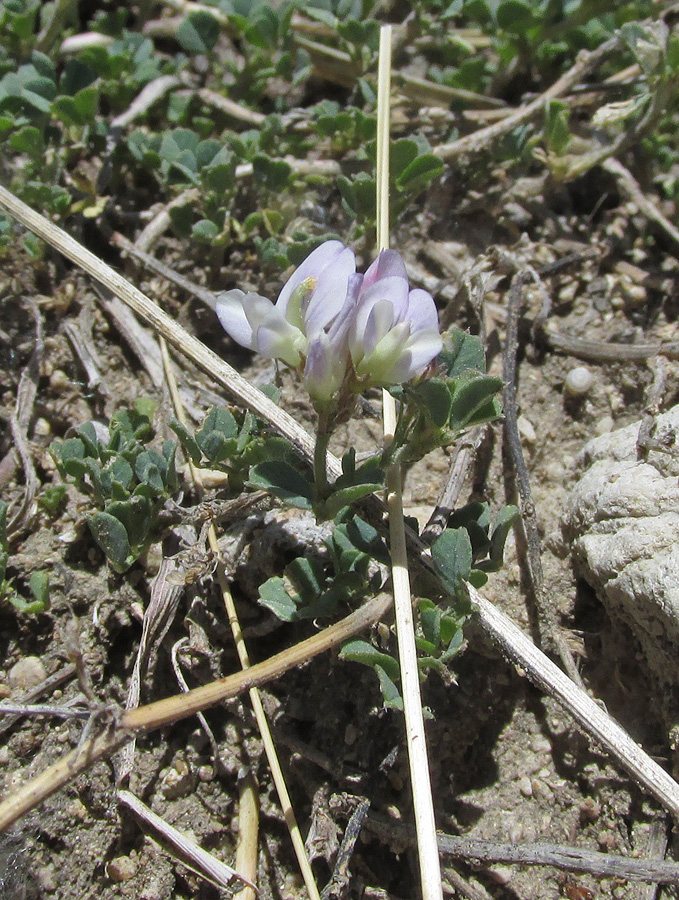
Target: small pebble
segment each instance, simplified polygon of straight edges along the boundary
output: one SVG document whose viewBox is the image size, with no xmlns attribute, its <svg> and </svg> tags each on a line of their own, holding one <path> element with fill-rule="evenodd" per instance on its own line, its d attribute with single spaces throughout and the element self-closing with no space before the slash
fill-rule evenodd
<svg viewBox="0 0 679 900">
<path fill-rule="evenodd" d="M 60 369 L 55 369 L 52 373 L 49 379 L 50 385 L 51 388 L 58 392 L 63 392 L 69 388 L 72 384 L 72 382 L 64 371 Z"/>
<path fill-rule="evenodd" d="M 350 722 L 346 727 L 345 731 L 344 740 L 346 745 L 350 746 L 354 744 L 358 737 L 358 731 L 356 727 Z"/>
<path fill-rule="evenodd" d="M 187 796 L 195 790 L 196 784 L 196 777 L 184 760 L 178 759 L 174 766 L 166 769 L 161 772 L 160 783 L 160 789 L 162 794 L 166 799 L 171 800 L 179 799 Z"/>
<path fill-rule="evenodd" d="M 531 741 L 531 748 L 533 752 L 538 754 L 549 753 L 551 750 L 551 742 L 543 735 L 538 735 Z"/>
<path fill-rule="evenodd" d="M 106 867 L 107 876 L 112 882 L 117 883 L 128 881 L 133 878 L 137 870 L 136 862 L 127 856 L 121 856 L 110 861 Z"/>
<path fill-rule="evenodd" d="M 573 396 L 584 396 L 591 390 L 595 382 L 595 376 L 589 369 L 583 366 L 579 366 L 570 370 L 565 380 L 565 391 Z"/>
<path fill-rule="evenodd" d="M 520 792 L 524 797 L 528 798 L 533 795 L 533 786 L 531 780 L 528 776 L 525 775 L 520 778 L 519 783 L 519 788 Z"/>
<path fill-rule="evenodd" d="M 52 428 L 50 423 L 47 419 L 40 417 L 35 422 L 33 433 L 35 437 L 48 437 L 52 432 Z"/>
<path fill-rule="evenodd" d="M 51 866 L 44 866 L 35 870 L 35 875 L 42 891 L 49 893 L 55 892 L 58 887 L 58 883 L 55 874 L 54 868 Z"/>
<path fill-rule="evenodd" d="M 610 416 L 605 416 L 598 420 L 595 426 L 595 434 L 600 435 L 607 434 L 613 431 L 615 424 L 614 419 Z"/>
<path fill-rule="evenodd" d="M 38 657 L 32 656 L 28 656 L 18 661 L 10 670 L 8 674 L 9 685 L 14 689 L 29 689 L 37 686 L 47 679 L 47 674 L 44 666 L 42 662 Z"/>
<path fill-rule="evenodd" d="M 0 765 L 6 765 L 9 760 L 9 748 L 7 745 L 3 745 L 0 749 Z"/>
<path fill-rule="evenodd" d="M 528 418 L 520 414 L 517 420 L 517 425 L 520 435 L 527 444 L 531 445 L 535 444 L 537 438 L 534 426 L 533 425 Z"/>
<path fill-rule="evenodd" d="M 506 866 L 498 865 L 489 869 L 489 873 L 493 880 L 500 885 L 507 885 L 510 881 L 512 877 L 512 869 Z"/>
</svg>

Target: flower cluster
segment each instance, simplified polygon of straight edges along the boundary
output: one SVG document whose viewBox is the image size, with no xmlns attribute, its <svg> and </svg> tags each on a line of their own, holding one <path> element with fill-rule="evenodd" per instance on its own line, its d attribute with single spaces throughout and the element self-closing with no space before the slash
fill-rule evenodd
<svg viewBox="0 0 679 900">
<path fill-rule="evenodd" d="M 442 348 L 436 308 L 432 296 L 421 289 L 410 290 L 405 265 L 400 255 L 394 250 L 383 250 L 364 274 L 357 273 L 354 252 L 338 241 L 327 241 L 312 252 L 294 272 L 281 291 L 275 304 L 258 294 L 232 290 L 219 295 L 216 310 L 221 324 L 235 341 L 267 357 L 281 360 L 302 374 L 307 391 L 318 410 L 332 406 L 341 392 L 357 393 L 371 386 L 389 386 L 406 382 L 421 374 Z"/>
</svg>

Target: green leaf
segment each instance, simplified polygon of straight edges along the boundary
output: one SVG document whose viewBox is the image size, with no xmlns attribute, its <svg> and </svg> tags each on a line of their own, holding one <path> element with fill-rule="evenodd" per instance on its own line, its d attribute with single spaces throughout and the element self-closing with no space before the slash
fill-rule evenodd
<svg viewBox="0 0 679 900">
<path fill-rule="evenodd" d="M 115 458 L 106 466 L 105 471 L 110 478 L 111 483 L 116 483 L 122 487 L 126 492 L 131 489 L 134 477 L 134 473 L 132 467 L 127 460 L 120 456 Z"/>
<path fill-rule="evenodd" d="M 95 540 L 107 557 L 115 571 L 121 573 L 126 571 L 134 560 L 131 551 L 127 531 L 120 520 L 106 512 L 96 512 L 88 518 L 88 524 Z"/>
<path fill-rule="evenodd" d="M 140 452 L 135 462 L 135 473 L 139 482 L 148 484 L 156 494 L 161 495 L 166 491 L 165 477 L 167 470 L 167 463 L 164 457 L 159 454 L 156 450 L 151 450 Z"/>
<path fill-rule="evenodd" d="M 449 420 L 452 402 L 450 391 L 447 384 L 443 379 L 431 378 L 423 381 L 408 393 L 416 400 L 418 407 L 436 427 L 443 428 Z"/>
<path fill-rule="evenodd" d="M 466 333 L 458 329 L 451 329 L 443 334 L 443 349 L 437 360 L 445 369 L 449 378 L 454 378 L 468 370 L 485 373 L 486 366 L 485 353 L 483 345 L 478 337 Z"/>
<path fill-rule="evenodd" d="M 189 456 L 194 464 L 199 465 L 202 458 L 202 452 L 194 436 L 176 419 L 171 419 L 168 426 L 175 432 L 180 442 L 182 447 Z"/>
<path fill-rule="evenodd" d="M 512 34 L 520 35 L 534 24 L 534 15 L 530 5 L 522 0 L 504 0 L 498 6 L 496 14 L 496 20 L 499 27 L 504 30 Z"/>
<path fill-rule="evenodd" d="M 181 46 L 188 54 L 208 54 L 215 46 L 220 36 L 220 24 L 216 17 L 205 10 L 199 10 L 190 13 L 180 24 L 176 32 L 176 36 Z"/>
<path fill-rule="evenodd" d="M 328 518 L 334 518 L 340 510 L 354 502 L 380 490 L 384 487 L 383 481 L 375 483 L 365 483 L 352 485 L 338 490 L 332 493 L 325 502 L 325 512 Z"/>
<path fill-rule="evenodd" d="M 499 511 L 491 536 L 490 543 L 489 557 L 493 570 L 497 571 L 502 568 L 505 544 L 509 533 L 513 526 L 520 516 L 518 508 L 513 505 L 507 505 Z"/>
<path fill-rule="evenodd" d="M 423 190 L 429 183 L 442 174 L 445 166 L 440 158 L 432 153 L 419 156 L 410 163 L 397 178 L 395 183 L 398 190 L 413 192 Z"/>
<path fill-rule="evenodd" d="M 472 554 L 474 559 L 485 556 L 489 549 L 490 545 L 488 534 L 490 526 L 490 510 L 488 504 L 478 501 L 473 501 L 454 511 L 450 516 L 447 524 L 449 528 L 465 528 L 469 535 L 472 548 Z"/>
<path fill-rule="evenodd" d="M 360 639 L 353 639 L 344 643 L 339 653 L 339 658 L 361 663 L 373 667 L 380 666 L 391 680 L 398 679 L 400 675 L 399 663 L 393 657 L 378 650 L 369 643 Z"/>
<path fill-rule="evenodd" d="M 291 622 L 296 620 L 297 616 L 297 605 L 293 600 L 285 588 L 285 584 L 282 578 L 277 576 L 270 578 L 259 587 L 259 601 L 263 606 L 267 608 L 282 621 Z"/>
<path fill-rule="evenodd" d="M 253 174 L 256 184 L 260 185 L 271 191 L 281 191 L 287 186 L 290 175 L 292 171 L 291 166 L 283 160 L 273 159 L 262 154 L 256 154 L 252 160 L 253 166 Z"/>
<path fill-rule="evenodd" d="M 325 584 L 325 579 L 322 565 L 319 560 L 300 557 L 291 562 L 286 568 L 285 573 L 298 593 L 300 600 L 300 604 L 306 606 L 317 600 Z"/>
<path fill-rule="evenodd" d="M 219 407 L 213 407 L 209 412 L 204 421 L 200 430 L 196 436 L 200 446 L 201 440 L 212 432 L 218 432 L 224 437 L 228 439 L 237 438 L 239 431 L 238 423 L 232 413 L 227 409 Z"/>
<path fill-rule="evenodd" d="M 83 126 L 92 123 L 95 119 L 98 107 L 99 92 L 96 87 L 87 87 L 77 93 L 74 97 L 68 96 L 59 96 L 52 102 L 52 113 L 61 121 L 67 125 Z"/>
<path fill-rule="evenodd" d="M 403 710 L 403 700 L 397 686 L 387 673 L 383 667 L 379 665 L 375 665 L 374 667 L 379 679 L 380 687 L 384 702 L 384 706 L 388 709 Z"/>
<path fill-rule="evenodd" d="M 251 468 L 249 475 L 249 483 L 255 487 L 267 490 L 275 496 L 294 507 L 304 509 L 312 509 L 312 486 L 308 480 L 289 463 L 281 461 L 265 462 Z"/>
<path fill-rule="evenodd" d="M 350 543 L 359 550 L 384 565 L 390 565 L 390 555 L 386 543 L 377 530 L 358 516 L 354 514 L 342 527 Z"/>
<path fill-rule="evenodd" d="M 570 142 L 569 122 L 570 112 L 567 106 L 559 101 L 551 100 L 546 104 L 545 117 L 545 136 L 548 149 L 558 156 L 563 156 Z"/>
<path fill-rule="evenodd" d="M 500 377 L 485 376 L 473 376 L 455 386 L 451 406 L 451 427 L 458 428 L 463 427 L 472 421 L 477 413 L 488 405 L 488 402 L 494 400 L 503 387 L 503 381 Z"/>
<path fill-rule="evenodd" d="M 470 539 L 466 529 L 462 528 L 446 529 L 432 546 L 432 558 L 438 574 L 445 589 L 454 597 L 458 597 L 463 589 L 463 582 L 469 578 L 472 562 L 472 549 Z"/>
<path fill-rule="evenodd" d="M 191 237 L 199 243 L 209 245 L 213 244 L 220 234 L 220 229 L 212 220 L 202 219 L 193 224 L 191 231 Z"/>
<path fill-rule="evenodd" d="M 234 186 L 235 182 L 235 161 L 232 163 L 222 163 L 210 166 L 205 172 L 203 176 L 206 186 L 211 190 L 219 194 L 224 194 Z"/>
<path fill-rule="evenodd" d="M 113 501 L 107 505 L 106 514 L 119 520 L 125 529 L 129 544 L 134 552 L 139 552 L 149 542 L 153 518 L 153 507 L 152 500 L 142 488 L 147 486 L 141 485 L 136 488 L 133 496 L 124 501 Z"/>
<path fill-rule="evenodd" d="M 45 148 L 42 131 L 33 126 L 25 126 L 9 136 L 9 145 L 16 151 L 20 153 L 25 153 L 30 157 L 37 159 L 44 154 Z"/>
<path fill-rule="evenodd" d="M 29 588 L 34 598 L 37 605 L 36 611 L 42 612 L 49 608 L 49 575 L 45 572 L 38 571 L 32 573 L 29 580 Z"/>
<path fill-rule="evenodd" d="M 397 183 L 407 169 L 417 158 L 419 150 L 417 142 L 411 139 L 404 138 L 395 141 L 391 144 L 390 151 L 390 166 L 391 176 Z M 376 145 L 372 144 L 370 150 L 372 156 L 376 151 Z"/>
</svg>

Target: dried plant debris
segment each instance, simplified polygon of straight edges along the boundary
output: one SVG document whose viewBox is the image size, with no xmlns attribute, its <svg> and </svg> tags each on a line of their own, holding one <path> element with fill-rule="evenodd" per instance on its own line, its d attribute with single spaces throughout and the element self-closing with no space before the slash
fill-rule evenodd
<svg viewBox="0 0 679 900">
<path fill-rule="evenodd" d="M 31 872 L 29 855 L 20 835 L 10 834 L 0 835 L 0 900 L 37 900 L 39 895 L 36 882 Z"/>
</svg>

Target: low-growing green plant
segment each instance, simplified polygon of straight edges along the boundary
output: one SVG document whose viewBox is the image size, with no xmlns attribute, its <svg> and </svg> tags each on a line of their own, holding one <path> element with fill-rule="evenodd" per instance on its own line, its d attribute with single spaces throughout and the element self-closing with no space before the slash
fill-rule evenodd
<svg viewBox="0 0 679 900">
<path fill-rule="evenodd" d="M 4 501 L 0 501 L 0 600 L 8 600 L 16 610 L 24 614 L 33 615 L 46 611 L 49 607 L 49 577 L 46 572 L 40 571 L 33 572 L 29 578 L 28 587 L 33 599 L 25 599 L 16 589 L 13 584 L 13 580 L 7 577 L 7 567 L 9 559 L 9 545 L 7 531 L 7 524 L 8 504 Z"/>
<path fill-rule="evenodd" d="M 440 158 L 432 153 L 428 143 L 424 137 L 419 136 L 412 138 L 404 138 L 394 141 L 390 146 L 390 215 L 395 219 L 406 209 L 416 196 L 424 190 L 436 178 L 442 174 L 444 167 Z M 376 194 L 375 167 L 376 141 L 369 141 L 362 155 L 363 170 L 352 176 L 339 175 L 337 182 L 345 209 L 353 222 L 354 239 L 374 231 L 376 220 Z"/>
<path fill-rule="evenodd" d="M 99 509 L 86 517 L 90 531 L 116 572 L 125 572 L 158 535 L 158 515 L 166 499 L 177 490 L 178 482 L 175 464 L 176 443 L 166 440 L 159 451 L 148 445 L 153 437 L 152 413 L 143 410 L 143 405 L 139 403 L 137 409 L 119 411 L 112 418 L 106 435 L 91 422 L 78 427 L 75 437 L 53 442 L 51 449 L 60 474 L 73 480 L 78 487 L 90 496 Z"/>
<path fill-rule="evenodd" d="M 479 340 L 456 329 L 441 338 L 433 298 L 423 290 L 409 290 L 404 262 L 396 251 L 383 251 L 363 276 L 355 271 L 355 254 L 338 241 L 329 241 L 314 250 L 284 285 L 275 304 L 260 295 L 234 290 L 219 296 L 216 310 L 224 328 L 241 344 L 288 365 L 298 373 L 318 415 L 315 458 L 312 472 L 292 458 L 255 464 L 249 471 L 248 484 L 269 491 L 284 504 L 313 512 L 318 520 L 334 520 L 323 552 L 298 558 L 260 587 L 260 603 L 286 621 L 322 617 L 387 587 L 378 563 L 389 563 L 389 549 L 379 533 L 356 508 L 385 486 L 385 468 L 398 463 L 407 465 L 455 439 L 466 428 L 498 418 L 502 380 L 486 375 L 484 352 Z M 487 505 L 476 502 L 458 511 L 432 547 L 432 559 L 440 580 L 419 580 L 418 595 L 422 598 L 421 643 L 423 671 L 442 669 L 461 647 L 461 624 L 470 611 L 464 582 L 480 585 L 501 565 L 505 539 L 518 514 L 513 506 L 499 511 L 493 524 Z M 353 413 L 358 393 L 377 385 L 388 388 L 397 400 L 398 411 L 393 440 L 359 465 L 353 447 L 343 455 L 341 475 L 329 483 L 326 470 L 327 446 L 336 427 Z M 354 640 L 342 655 L 374 667 L 387 705 L 399 705 L 398 663 L 384 651 Z M 237 430 L 231 425 L 230 441 L 235 443 Z"/>
<path fill-rule="evenodd" d="M 259 465 L 272 464 L 277 467 L 286 465 L 286 461 L 293 457 L 293 451 L 288 441 L 273 434 L 250 412 L 233 412 L 224 408 L 213 408 L 208 413 L 199 431 L 192 435 L 178 420 L 171 420 L 170 427 L 174 430 L 183 449 L 196 465 L 227 473 L 231 490 L 240 491 L 248 477 L 249 473 Z M 272 399 L 278 396 L 276 388 L 268 388 L 263 391 Z"/>
</svg>

